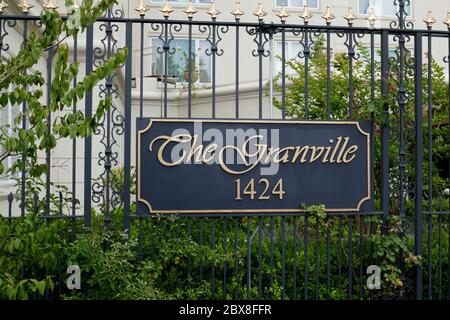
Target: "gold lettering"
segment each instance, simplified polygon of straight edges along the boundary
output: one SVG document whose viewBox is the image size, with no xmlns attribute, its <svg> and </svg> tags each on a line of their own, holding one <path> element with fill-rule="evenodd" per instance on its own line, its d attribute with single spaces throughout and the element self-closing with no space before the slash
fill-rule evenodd
<svg viewBox="0 0 450 320">
<path fill-rule="evenodd" d="M 179 134 L 181 135 L 171 136 L 159 136 L 152 140 L 149 146 L 149 149 L 152 153 L 153 149 L 153 143 L 159 140 L 165 140 L 158 150 L 158 154 L 157 155 L 159 162 L 163 165 L 168 167 L 172 167 L 182 163 L 187 153 L 183 151 L 183 154 L 177 161 L 173 162 L 169 162 L 164 160 L 163 155 L 164 151 L 168 144 L 172 142 L 181 143 L 186 143 L 191 141 L 192 137 L 192 136 L 184 134 Z"/>
<path fill-rule="evenodd" d="M 349 139 L 347 136 L 345 139 L 344 137 L 344 143 L 339 152 L 337 159 L 337 163 L 342 163 L 342 156 L 344 152 L 345 148 L 346 149 Z"/>
<path fill-rule="evenodd" d="M 356 155 L 352 153 L 354 153 L 358 150 L 358 146 L 356 145 L 352 145 L 349 149 L 348 148 L 344 154 L 343 161 L 344 163 L 348 163 L 352 161 L 356 156 Z M 349 159 L 347 159 L 347 156 L 353 154 L 351 158 Z"/>
<path fill-rule="evenodd" d="M 181 134 L 173 136 L 162 135 L 155 138 L 150 142 L 149 147 L 150 152 L 154 152 L 156 141 L 162 141 L 157 150 L 157 159 L 163 166 L 172 167 L 188 162 L 194 161 L 209 164 L 218 156 L 219 164 L 222 169 L 226 172 L 233 175 L 239 175 L 244 174 L 252 170 L 259 164 L 265 164 L 270 162 L 287 164 L 288 163 L 312 163 L 316 161 L 321 161 L 321 163 L 342 163 L 347 164 L 353 161 L 356 157 L 356 153 L 359 147 L 356 145 L 349 145 L 350 138 L 340 136 L 335 139 L 329 139 L 330 146 L 311 146 L 307 145 L 301 146 L 273 147 L 269 147 L 265 144 L 257 142 L 264 137 L 260 135 L 249 136 L 240 146 L 227 145 L 220 148 L 215 142 L 208 145 L 199 144 L 199 139 L 198 135 Z M 237 157 L 238 163 L 225 161 L 231 159 L 224 159 L 226 151 L 231 151 L 233 155 L 233 161 Z M 169 152 L 175 153 L 177 147 L 180 147 L 180 154 L 176 154 L 176 159 L 166 159 L 163 157 L 175 156 Z M 236 166 L 231 167 L 230 163 Z"/>
<path fill-rule="evenodd" d="M 306 157 L 310 147 L 308 146 L 301 147 L 297 146 L 296 149 L 296 151 L 292 160 L 292 163 L 295 163 L 297 159 L 303 151 L 303 155 L 301 159 L 300 163 L 305 163 L 306 161 Z"/>
<path fill-rule="evenodd" d="M 334 163 L 336 162 L 335 157 L 337 150 L 338 150 L 342 140 L 342 137 L 340 136 L 338 137 L 337 138 L 337 143 L 333 151 L 330 159 L 330 163 Z"/>
<path fill-rule="evenodd" d="M 218 146 L 218 145 L 214 143 L 209 145 L 204 149 L 204 150 L 202 158 L 202 162 L 204 163 L 208 163 L 212 161 L 213 160 L 215 155 L 212 153 L 215 152 L 217 150 Z M 209 153 L 211 154 L 210 157 L 207 158 L 207 154 Z"/>
<path fill-rule="evenodd" d="M 322 154 L 324 150 L 324 147 L 320 147 L 312 146 L 311 149 L 313 150 L 310 161 L 309 162 L 311 163 L 317 160 Z M 316 156 L 316 153 L 319 149 L 320 151 Z"/>
<path fill-rule="evenodd" d="M 280 149 L 274 157 L 274 162 L 277 163 L 288 163 L 289 161 L 289 151 L 291 151 L 295 150 L 295 148 L 291 146 L 289 147 L 287 147 Z M 283 155 L 280 159 L 280 154 L 283 153 Z"/>
</svg>

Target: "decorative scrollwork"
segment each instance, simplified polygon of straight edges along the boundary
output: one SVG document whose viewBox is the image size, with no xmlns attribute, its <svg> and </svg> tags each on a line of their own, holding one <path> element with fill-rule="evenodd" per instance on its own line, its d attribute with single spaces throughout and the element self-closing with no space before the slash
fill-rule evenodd
<svg viewBox="0 0 450 320">
<path fill-rule="evenodd" d="M 153 23 L 152 22 L 151 27 L 153 31 L 160 31 L 158 38 L 161 42 L 162 46 L 156 48 L 158 54 L 162 54 L 166 53 L 172 55 L 176 53 L 176 48 L 174 47 L 171 48 L 171 43 L 175 38 L 172 32 L 179 32 L 183 29 L 181 24 L 164 23 L 157 24 Z"/>
<path fill-rule="evenodd" d="M 292 30 L 292 34 L 295 36 L 299 36 L 300 37 L 299 42 L 302 49 L 297 53 L 297 56 L 301 59 L 313 57 L 314 54 L 312 49 L 314 45 L 313 33 L 312 30 L 308 30 L 307 28 L 302 29 L 304 28 L 296 30 Z"/>
<path fill-rule="evenodd" d="M 347 59 L 355 60 L 359 60 L 360 56 L 360 52 L 357 52 L 356 48 L 359 44 L 359 40 L 363 38 L 366 34 L 362 31 L 358 31 L 350 29 L 347 32 L 343 31 L 337 31 L 336 34 L 339 38 L 345 38 L 344 44 L 347 49 L 347 53 L 344 53 L 344 57 Z"/>
<path fill-rule="evenodd" d="M 400 30 L 408 29 L 412 29 L 414 28 L 414 24 L 410 21 L 406 21 L 407 16 L 408 14 L 405 7 L 410 6 L 410 0 L 394 0 L 394 5 L 399 7 L 398 11 L 396 13 L 397 20 L 394 20 L 389 23 L 389 27 L 392 29 L 402 29 Z"/>
<path fill-rule="evenodd" d="M 9 48 L 9 44 L 4 41 L 5 37 L 7 37 L 9 34 L 8 30 L 7 32 L 7 27 L 12 28 L 14 28 L 16 25 L 16 20 L 6 19 L 5 19 L 1 21 L 0 28 L 0 52 L 3 51 L 8 51 L 10 47 Z"/>
<path fill-rule="evenodd" d="M 99 205 L 100 209 L 105 215 L 105 219 L 109 219 L 109 208 L 117 208 L 121 203 L 121 198 L 120 191 L 111 181 L 111 168 L 118 165 L 119 152 L 113 150 L 118 146 L 119 137 L 124 134 L 124 118 L 115 102 L 119 96 L 119 87 L 115 81 L 117 74 L 115 73 L 105 79 L 105 82 L 99 85 L 99 99 L 111 98 L 112 105 L 101 120 L 94 134 L 100 137 L 100 143 L 105 148 L 98 153 L 98 163 L 103 169 L 99 176 L 93 183 L 91 187 L 92 191 L 92 201 Z M 118 47 L 118 41 L 113 35 L 119 31 L 119 26 L 109 21 L 99 25 L 99 31 L 104 33 L 104 37 L 100 41 L 101 45 L 93 49 L 94 62 L 94 66 L 98 66 L 122 49 Z M 124 16 L 123 9 L 112 9 L 107 11 L 106 15 L 110 18 L 120 18 Z"/>
<path fill-rule="evenodd" d="M 261 56 L 263 57 L 267 57 L 270 55 L 270 51 L 265 49 L 265 47 L 269 41 L 269 37 L 268 37 L 267 33 L 263 32 L 262 28 L 260 27 L 248 27 L 250 26 L 246 27 L 246 32 L 251 36 L 253 36 L 253 42 L 257 45 L 257 49 L 253 49 L 251 54 L 255 57 Z"/>
<path fill-rule="evenodd" d="M 222 56 L 224 52 L 224 50 L 218 48 L 218 44 L 222 41 L 222 37 L 221 34 L 224 34 L 228 32 L 229 28 L 228 26 L 221 26 L 219 27 L 215 25 L 199 25 L 199 29 L 200 33 L 204 33 L 208 32 L 208 37 L 207 35 L 206 41 L 210 44 L 210 48 L 205 49 L 205 54 L 208 56 L 216 55 L 217 56 Z"/>
</svg>

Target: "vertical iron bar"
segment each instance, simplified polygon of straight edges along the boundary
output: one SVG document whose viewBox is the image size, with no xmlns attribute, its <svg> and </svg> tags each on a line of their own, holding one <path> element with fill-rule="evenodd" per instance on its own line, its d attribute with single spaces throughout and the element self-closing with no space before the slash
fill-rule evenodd
<svg viewBox="0 0 450 320">
<path fill-rule="evenodd" d="M 215 260 L 212 261 L 211 276 L 212 280 L 211 287 L 212 299 L 214 299 L 215 293 Z M 215 220 L 212 221 L 211 232 L 211 248 L 213 252 L 216 250 L 215 245 Z"/>
<path fill-rule="evenodd" d="M 258 48 L 259 54 L 258 56 L 259 60 L 259 75 L 258 96 L 258 101 L 259 113 L 258 118 L 262 120 L 263 114 L 263 104 L 262 100 L 263 94 L 263 59 L 264 49 L 262 40 L 263 34 L 261 28 L 259 30 L 259 50 Z"/>
<path fill-rule="evenodd" d="M 449 226 L 448 235 L 448 253 L 447 258 L 448 274 L 450 274 L 450 228 Z M 447 57 L 448 71 L 448 79 L 450 79 L 450 34 L 448 36 L 448 53 Z M 447 109 L 449 124 L 450 122 L 450 82 L 449 80 L 448 89 L 448 111 Z M 448 298 L 450 301 L 450 279 L 448 279 Z M 448 182 L 450 185 L 450 156 L 448 165 L 449 173 Z M 450 144 L 450 128 L 449 126 L 448 135 L 448 141 Z M 448 221 L 447 225 L 450 226 L 450 213 L 449 211 L 448 217 Z M 450 207 L 450 198 L 449 200 L 449 209 Z M 450 27 L 449 25 L 448 30 L 450 32 Z"/>
<path fill-rule="evenodd" d="M 214 44 L 212 50 L 211 48 L 212 58 L 212 118 L 216 118 L 216 58 L 217 54 L 216 39 L 216 25 L 214 24 L 212 27 L 212 43 Z M 217 20 L 214 16 L 212 19 L 213 23 Z"/>
<path fill-rule="evenodd" d="M 353 230 L 353 216 L 349 216 L 349 224 L 348 229 L 349 227 L 348 233 L 349 231 L 348 240 L 348 255 L 349 263 L 348 276 L 349 286 L 348 299 L 352 301 L 353 295 L 353 251 L 352 253 L 353 248 L 352 244 Z"/>
<path fill-rule="evenodd" d="M 76 176 L 77 172 L 76 163 L 77 158 L 76 141 L 76 136 L 72 140 L 72 213 L 71 232 L 71 236 L 72 242 L 75 238 L 76 228 L 76 218 L 75 220 L 76 212 Z M 78 39 L 76 34 L 74 37 L 74 45 L 73 60 L 75 64 L 78 60 Z M 73 104 L 73 113 L 75 114 L 77 111 L 77 104 L 75 101 Z M 77 86 L 77 79 L 78 78 L 74 77 L 73 82 L 73 87 Z"/>
<path fill-rule="evenodd" d="M 274 216 L 271 216 L 270 225 L 270 248 L 270 286 L 272 289 L 273 285 L 273 241 L 274 223 Z M 270 298 L 273 298 L 273 296 L 270 296 Z"/>
<path fill-rule="evenodd" d="M 381 126 L 382 154 L 382 197 L 383 225 L 383 232 L 387 232 L 386 227 L 389 214 L 389 195 L 390 191 L 389 176 L 389 133 L 390 129 L 389 118 L 389 106 L 387 102 L 389 91 L 389 40 L 389 32 L 383 29 L 381 37 L 381 93 L 384 100 L 384 121 Z"/>
<path fill-rule="evenodd" d="M 168 37 L 169 28 L 168 17 L 165 17 L 164 30 L 164 90 L 164 111 L 163 115 L 165 119 L 166 118 L 168 114 L 168 59 L 169 61 L 168 56 L 170 48 Z"/>
<path fill-rule="evenodd" d="M 359 269 L 359 275 L 360 279 L 359 286 L 359 298 L 361 299 L 363 298 L 364 290 L 363 271 L 364 273 L 364 236 L 363 238 L 364 230 L 364 216 L 360 215 L 359 234 L 359 256 L 360 260 Z"/>
<path fill-rule="evenodd" d="M 235 279 L 236 283 L 235 294 L 235 300 L 237 300 L 239 295 L 239 276 L 238 272 L 239 254 L 239 218 L 235 218 L 235 239 L 234 243 L 235 259 Z"/>
<path fill-rule="evenodd" d="M 202 282 L 203 278 L 203 220 L 200 220 L 200 246 L 201 250 L 200 257 L 200 277 L 200 282 Z"/>
<path fill-rule="evenodd" d="M 440 207 L 438 219 L 438 278 L 438 299 L 441 300 L 442 298 L 442 212 L 442 194 L 441 192 L 440 199 Z"/>
<path fill-rule="evenodd" d="M 187 273 L 189 281 L 190 281 L 192 269 L 192 258 L 190 253 L 188 253 L 188 268 Z M 187 234 L 189 242 L 190 244 L 191 242 L 191 233 L 192 235 L 191 226 L 191 218 L 188 217 L 187 220 Z"/>
<path fill-rule="evenodd" d="M 226 218 L 224 218 L 223 225 L 223 246 L 224 256 L 226 257 L 227 253 L 227 223 Z M 226 269 L 227 267 L 226 262 L 226 258 L 224 260 L 223 269 L 223 298 L 226 299 L 226 288 L 227 276 Z"/>
<path fill-rule="evenodd" d="M 240 74 L 239 76 L 240 68 L 240 61 L 239 56 L 240 48 L 239 25 L 236 25 L 236 32 L 235 37 L 236 35 L 235 44 L 235 57 L 236 61 L 235 64 L 236 68 L 235 77 L 235 115 L 236 119 L 238 119 L 240 115 L 240 84 L 239 86 L 240 78 Z M 239 16 L 236 16 L 236 23 L 240 22 Z"/>
<path fill-rule="evenodd" d="M 51 102 L 52 70 L 52 66 L 53 50 L 51 47 L 48 51 L 47 70 L 47 104 L 49 109 L 49 113 L 47 119 L 47 134 L 50 135 L 51 133 L 51 108 L 50 106 Z M 46 208 L 45 210 L 47 217 L 50 213 L 50 195 L 51 173 L 51 151 L 48 146 L 46 149 L 46 163 L 47 167 L 46 176 Z M 25 103 L 24 106 L 25 108 Z"/>
<path fill-rule="evenodd" d="M 305 21 L 304 42 L 304 52 L 305 66 L 304 71 L 305 91 L 305 95 L 304 99 L 305 99 L 304 119 L 308 119 L 309 117 L 309 56 L 310 52 L 309 49 L 309 38 L 308 40 L 309 34 L 308 29 L 306 28 L 308 24 L 308 21 Z"/>
<path fill-rule="evenodd" d="M 24 153 L 22 153 L 22 166 L 23 164 L 21 175 L 21 216 L 23 217 L 25 214 L 25 208 L 26 186 L 26 172 L 25 168 L 26 164 L 26 161 Z M 26 102 L 23 102 L 22 109 L 23 114 L 22 123 L 22 129 L 26 130 L 27 122 L 26 124 L 26 119 L 25 115 L 27 108 Z M 28 34 L 28 21 L 24 19 L 23 24 L 23 42 L 26 43 Z M 50 65 L 50 74 L 48 74 L 48 85 L 47 94 L 50 95 L 51 85 L 51 63 Z M 51 48 L 48 52 L 48 60 L 51 60 L 52 52 Z M 47 68 L 51 62 L 47 61 Z M 50 167 L 48 164 L 48 171 L 49 173 Z M 49 101 L 49 96 L 46 100 Z M 49 211 L 46 211 L 47 216 Z M 46 207 L 49 208 L 49 206 Z"/>
<path fill-rule="evenodd" d="M 286 75 L 286 49 L 285 47 L 286 43 L 285 26 L 284 27 L 285 22 L 284 19 L 281 23 L 282 23 L 282 42 L 281 46 L 282 54 L 282 80 L 281 78 L 282 84 L 282 119 L 285 119 L 286 115 L 286 79 L 285 81 Z"/>
<path fill-rule="evenodd" d="M 417 31 L 415 38 L 415 66 L 416 70 L 415 79 L 415 98 L 416 150 L 416 173 L 415 175 L 416 179 L 415 216 L 415 228 L 416 232 L 415 237 L 415 256 L 422 256 L 423 238 L 423 158 L 423 111 L 422 88 L 422 33 Z M 423 273 L 422 266 L 418 265 L 416 269 L 416 300 L 422 300 Z"/>
<path fill-rule="evenodd" d="M 327 80 L 327 119 L 331 119 L 331 34 L 330 29 L 327 28 Z M 328 28 L 331 24 L 331 22 L 327 22 L 327 23 Z"/>
<path fill-rule="evenodd" d="M 341 286 L 342 266 L 342 216 L 339 216 L 338 233 L 338 288 L 340 295 L 342 290 Z"/>
<path fill-rule="evenodd" d="M 142 119 L 143 115 L 143 100 L 144 102 L 143 95 L 143 90 L 144 74 L 143 76 L 144 70 L 144 66 L 143 68 L 144 62 L 144 58 L 143 60 L 144 52 L 144 23 L 145 22 L 141 21 L 140 26 L 140 76 L 140 89 L 139 111 L 139 115 Z M 143 20 L 145 16 L 141 14 L 141 20 Z M 132 47 L 127 47 L 131 50 Z M 154 57 L 152 57 L 152 59 L 157 59 Z"/>
<path fill-rule="evenodd" d="M 263 236 L 262 231 L 263 223 L 263 219 L 260 215 L 259 219 L 258 230 L 258 241 L 259 239 L 258 248 L 258 299 L 261 300 L 262 296 L 262 238 Z"/>
<path fill-rule="evenodd" d="M 282 216 L 281 220 L 282 236 L 282 283 L 282 288 L 281 299 L 284 300 L 285 296 L 285 290 L 286 292 L 285 286 L 286 282 L 285 279 L 285 275 L 286 253 L 285 255 L 286 251 L 285 230 L 285 216 Z"/>
<path fill-rule="evenodd" d="M 84 226 L 90 228 L 91 226 L 91 187 L 90 187 L 92 176 L 92 165 L 91 161 L 92 157 L 92 136 L 85 137 L 84 164 L 84 185 Z M 86 75 L 91 74 L 93 69 L 93 25 L 87 26 L 86 37 Z M 86 93 L 85 102 L 85 116 L 88 117 L 92 116 L 93 97 L 92 90 Z"/>
<path fill-rule="evenodd" d="M 247 300 L 250 300 L 251 280 L 251 221 L 250 217 L 248 217 L 247 226 Z"/>
<path fill-rule="evenodd" d="M 316 296 L 315 294 L 315 299 L 318 300 L 319 298 L 319 219 L 320 218 L 316 217 L 315 240 L 315 273 L 316 279 L 315 290 Z"/>
<path fill-rule="evenodd" d="M 130 225 L 131 185 L 130 187 L 131 179 L 131 129 L 131 88 L 132 66 L 132 55 L 131 51 L 132 45 L 132 34 L 133 24 L 129 20 L 126 24 L 126 47 L 131 49 L 127 57 L 125 65 L 125 97 L 124 134 L 124 206 L 124 228 L 129 238 L 130 236 Z"/>
<path fill-rule="evenodd" d="M 297 238 L 297 221 L 296 217 L 293 217 L 293 300 L 296 300 L 297 296 L 296 297 L 297 287 Z"/>
<path fill-rule="evenodd" d="M 349 92 L 348 98 L 349 100 L 349 119 L 352 120 L 353 118 L 353 61 L 355 54 L 353 46 L 353 34 L 351 30 L 349 29 L 348 33 L 349 49 L 348 53 L 349 73 L 349 86 L 348 84 Z M 350 24 L 351 28 L 352 24 Z"/>
<path fill-rule="evenodd" d="M 309 259 L 308 255 L 309 251 L 309 224 L 308 217 L 305 213 L 304 220 L 304 226 L 305 230 L 304 231 L 304 241 L 305 245 L 304 254 L 304 299 L 307 300 L 308 298 L 308 284 L 309 264 Z"/>
<path fill-rule="evenodd" d="M 430 32 L 428 35 L 428 104 L 428 204 L 429 208 L 428 225 L 428 299 L 431 300 L 432 298 L 432 247 L 433 229 L 432 225 L 433 213 L 433 201 L 432 178 L 432 172 L 433 152 L 432 119 L 433 114 L 432 109 L 433 94 L 432 89 L 432 77 L 433 73 L 432 68 L 432 35 Z M 431 26 L 427 28 L 431 31 Z"/>
<path fill-rule="evenodd" d="M 192 71 L 193 73 L 192 66 L 192 21 L 193 17 L 189 15 L 188 20 L 189 20 L 188 31 L 188 74 L 189 72 L 188 79 L 188 118 L 192 118 L 192 85 L 193 87 L 192 80 Z"/>
<path fill-rule="evenodd" d="M 331 256 L 330 258 L 331 251 L 331 247 L 330 249 L 331 243 L 331 219 L 329 216 L 327 219 L 327 241 L 326 239 L 327 245 L 326 243 L 327 253 L 327 296 L 329 300 L 331 296 L 330 290 L 331 284 Z"/>
</svg>

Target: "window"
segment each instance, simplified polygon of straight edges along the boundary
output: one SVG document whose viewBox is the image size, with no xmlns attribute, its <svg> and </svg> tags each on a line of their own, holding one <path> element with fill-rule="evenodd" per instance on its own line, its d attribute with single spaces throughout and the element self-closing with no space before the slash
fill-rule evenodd
<svg viewBox="0 0 450 320">
<path fill-rule="evenodd" d="M 306 5 L 310 8 L 318 9 L 319 7 L 319 0 L 276 0 L 276 6 L 279 7 L 284 6 L 288 8 L 301 8 Z"/>
<path fill-rule="evenodd" d="M 175 48 L 175 54 L 168 54 L 168 77 L 176 78 L 179 83 L 187 82 L 189 78 L 188 72 L 189 68 L 188 65 L 189 39 L 174 39 L 171 43 L 171 48 Z M 210 44 L 205 40 L 193 39 L 192 42 L 192 53 L 191 57 L 193 64 L 191 68 L 193 82 L 202 83 L 211 83 L 211 56 L 206 55 L 205 51 L 210 48 Z M 162 48 L 162 40 L 153 38 L 151 40 L 151 70 L 152 76 L 159 76 L 164 75 L 164 54 L 158 53 L 158 48 Z"/>
<path fill-rule="evenodd" d="M 209 4 L 212 2 L 209 0 L 193 0 L 192 2 L 195 4 Z M 170 3 L 179 4 L 187 4 L 188 2 L 188 0 L 169 0 Z M 151 0 L 152 3 L 163 3 L 166 1 L 164 0 Z"/>
<path fill-rule="evenodd" d="M 398 10 L 398 5 L 394 5 L 393 0 L 359 0 L 359 4 L 358 13 L 362 15 L 368 14 L 370 8 L 375 8 L 375 15 L 380 16 L 395 16 Z M 408 4 L 405 8 L 407 15 L 410 15 L 410 7 Z"/>
<path fill-rule="evenodd" d="M 286 62 L 293 59 L 297 58 L 298 60 L 298 54 L 302 49 L 301 44 L 297 41 L 287 41 L 284 43 L 285 47 L 285 56 Z M 282 41 L 277 41 L 276 44 L 275 68 L 275 73 L 280 73 L 282 70 L 282 62 L 281 58 L 282 54 Z M 286 74 L 293 74 L 295 73 L 290 67 L 286 65 L 286 71 L 285 69 Z"/>
</svg>

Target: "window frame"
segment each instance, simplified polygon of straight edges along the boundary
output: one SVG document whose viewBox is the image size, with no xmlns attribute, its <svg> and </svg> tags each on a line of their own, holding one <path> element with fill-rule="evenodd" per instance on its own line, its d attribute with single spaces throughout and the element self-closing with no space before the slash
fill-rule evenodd
<svg viewBox="0 0 450 320">
<path fill-rule="evenodd" d="M 288 4 L 284 7 L 288 10 L 299 10 L 303 8 L 304 6 L 305 1 L 308 1 L 306 0 L 302 0 L 302 5 L 300 6 L 292 6 L 292 0 L 286 0 Z M 314 10 L 320 10 L 321 6 L 321 0 L 317 0 L 317 7 L 310 7 L 308 6 L 309 9 Z M 275 8 L 281 8 L 282 6 L 283 5 L 278 5 L 277 0 L 274 0 L 275 4 Z"/>
<path fill-rule="evenodd" d="M 153 50 L 155 46 L 153 45 L 153 41 L 156 40 L 162 40 L 155 36 L 150 36 L 149 38 L 151 43 L 150 50 L 150 72 L 151 76 L 157 76 L 152 72 L 153 64 Z M 193 38 L 190 40 L 195 43 L 194 47 L 197 49 L 200 48 L 200 42 L 203 41 L 207 42 L 207 40 L 206 39 L 198 38 Z M 212 79 L 208 82 L 201 82 L 200 79 L 201 79 L 200 74 L 197 81 L 192 84 L 195 85 L 200 86 L 211 85 L 212 83 Z M 180 85 L 185 85 L 189 82 L 187 81 L 178 81 L 178 78 L 175 84 Z M 211 78 L 212 73 L 212 59 L 210 59 L 209 66 L 209 72 Z M 187 43 L 190 39 L 181 37 L 179 38 L 175 38 L 173 39 L 174 41 L 179 40 L 185 40 Z M 200 61 L 198 61 L 197 66 L 197 67 L 200 73 Z M 163 68 L 164 71 L 164 60 L 162 60 Z M 163 57 L 164 53 L 160 55 Z M 156 53 L 156 48 L 155 51 Z"/>
<path fill-rule="evenodd" d="M 364 17 L 368 16 L 368 13 L 362 13 L 361 10 L 361 1 L 363 0 L 358 0 L 357 3 L 357 14 Z M 407 14 L 406 18 L 409 19 L 413 17 L 413 9 L 412 11 L 413 5 L 413 0 L 409 0 L 411 1 L 409 7 L 409 14 Z M 385 14 L 378 16 L 376 17 L 383 19 L 383 18 L 388 19 L 395 18 L 396 16 L 395 12 L 393 15 Z M 369 7 L 367 8 L 373 8 L 374 6 L 370 4 L 372 2 L 377 0 L 369 0 Z M 397 3 L 396 8 L 396 12 L 398 12 L 399 6 Z"/>
</svg>

